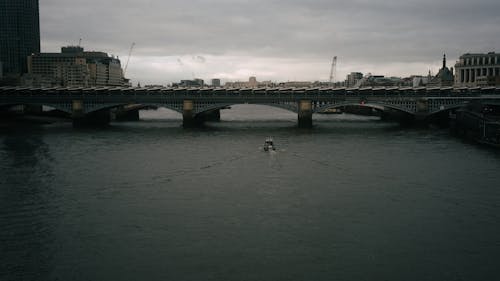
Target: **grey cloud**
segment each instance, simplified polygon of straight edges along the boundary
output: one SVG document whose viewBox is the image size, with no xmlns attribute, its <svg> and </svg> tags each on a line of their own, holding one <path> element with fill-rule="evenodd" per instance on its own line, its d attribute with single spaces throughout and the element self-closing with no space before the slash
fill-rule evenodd
<svg viewBox="0 0 500 281">
<path fill-rule="evenodd" d="M 500 2 L 488 0 L 468 1 L 460 0 L 422 1 L 372 1 L 364 0 L 342 1 L 321 0 L 313 1 L 285 0 L 266 1 L 262 0 L 248 1 L 221 0 L 165 1 L 158 0 L 140 1 L 122 0 L 77 2 L 62 0 L 47 0 L 41 2 L 41 22 L 43 38 L 51 48 L 84 38 L 84 44 L 94 49 L 108 49 L 125 54 L 131 42 L 137 42 L 136 54 L 146 56 L 176 56 L 200 54 L 222 55 L 227 54 L 239 54 L 264 57 L 319 58 L 337 55 L 349 60 L 376 63 L 393 60 L 403 62 L 434 59 L 441 56 L 441 52 L 449 52 L 456 56 L 465 51 L 486 51 L 500 45 L 500 18 L 497 14 L 500 9 Z"/>
<path fill-rule="evenodd" d="M 197 56 L 193 56 L 192 59 L 194 61 L 198 63 L 204 63 L 206 62 L 206 58 L 202 56 L 198 55 Z"/>
</svg>

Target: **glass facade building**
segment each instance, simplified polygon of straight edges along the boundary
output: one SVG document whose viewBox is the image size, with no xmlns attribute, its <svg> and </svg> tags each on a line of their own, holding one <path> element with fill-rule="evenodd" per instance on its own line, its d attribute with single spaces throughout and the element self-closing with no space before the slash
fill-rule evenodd
<svg viewBox="0 0 500 281">
<path fill-rule="evenodd" d="M 27 57 L 33 53 L 40 53 L 40 47 L 39 7 L 39 0 L 0 0 L 0 63 L 3 67 L 3 76 L 18 76 L 27 72 Z"/>
</svg>

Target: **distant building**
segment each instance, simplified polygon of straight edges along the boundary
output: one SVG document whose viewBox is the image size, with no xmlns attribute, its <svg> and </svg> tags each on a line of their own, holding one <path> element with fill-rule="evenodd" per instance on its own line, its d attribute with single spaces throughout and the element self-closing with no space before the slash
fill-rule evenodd
<svg viewBox="0 0 500 281">
<path fill-rule="evenodd" d="M 412 82 L 411 86 L 415 88 L 418 87 L 422 87 L 427 86 L 427 85 L 432 79 L 432 77 L 429 70 L 429 72 L 428 76 L 411 76 Z"/>
<path fill-rule="evenodd" d="M 266 81 L 262 81 L 258 82 L 258 87 L 272 87 L 276 84 L 274 83 L 270 80 L 264 80 Z"/>
<path fill-rule="evenodd" d="M 204 80 L 200 79 L 194 79 L 192 80 L 181 80 L 180 83 L 173 83 L 172 86 L 177 87 L 188 87 L 186 88 L 195 87 L 203 87 L 204 85 Z"/>
<path fill-rule="evenodd" d="M 211 86 L 214 87 L 220 87 L 221 85 L 221 80 L 219 79 L 212 79 L 211 82 Z"/>
<path fill-rule="evenodd" d="M 148 84 L 143 86 L 145 87 L 143 88 L 160 88 L 164 87 L 163 85 L 159 84 Z"/>
<path fill-rule="evenodd" d="M 350 87 L 354 87 L 357 83 L 357 82 L 363 78 L 363 74 L 359 72 L 352 72 L 346 76 L 345 86 L 349 88 Z"/>
<path fill-rule="evenodd" d="M 226 88 L 262 88 L 275 87 L 283 83 L 276 83 L 269 80 L 263 81 L 253 81 L 256 83 L 250 83 L 250 78 L 248 82 L 236 81 L 229 81 L 224 84 L 225 89 Z M 253 84 L 252 85 L 252 86 L 249 85 Z"/>
<path fill-rule="evenodd" d="M 449 69 L 446 65 L 446 55 L 444 55 L 443 58 L 443 64 L 437 75 L 428 82 L 427 86 L 430 87 L 437 87 L 452 86 L 454 82 L 453 68 Z"/>
<path fill-rule="evenodd" d="M 315 81 L 312 83 L 312 87 L 332 87 L 332 83 L 323 81 Z M 338 81 L 340 82 L 335 82 L 333 86 L 336 87 L 344 87 L 345 85 L 345 81 L 343 82 Z"/>
<path fill-rule="evenodd" d="M 313 86 L 313 83 L 308 81 L 287 81 L 289 82 L 284 82 L 278 83 L 278 86 L 281 87 L 286 87 L 303 88 L 308 88 Z"/>
<path fill-rule="evenodd" d="M 470 54 L 468 53 L 461 56 L 455 65 L 455 69 L 456 73 L 454 78 L 456 86 L 475 86 L 500 85 L 500 54 L 493 52 L 485 54 Z"/>
<path fill-rule="evenodd" d="M 0 60 L 2 63 L 2 76 L 19 78 L 23 74 L 27 72 L 27 57 L 33 53 L 40 53 L 40 39 L 39 16 L 39 0 L 0 0 Z"/>
<path fill-rule="evenodd" d="M 406 83 L 402 78 L 398 77 L 386 77 L 382 75 L 374 75 L 368 74 L 368 75 L 357 81 L 357 83 L 353 86 L 354 88 L 363 87 L 382 87 L 401 86 L 405 84 Z"/>
<path fill-rule="evenodd" d="M 120 60 L 113 57 L 109 57 L 105 52 L 87 52 L 80 46 L 61 47 L 61 53 L 41 53 L 33 54 L 28 57 L 28 75 L 23 77 L 24 85 L 35 86 L 124 86 L 128 84 L 123 76 Z"/>
<path fill-rule="evenodd" d="M 226 88 L 260 88 L 283 87 L 306 88 L 315 87 L 320 87 L 316 84 L 320 82 L 300 81 L 275 82 L 269 80 L 263 81 L 258 81 L 249 79 L 249 82 L 236 81 L 232 82 L 230 81 L 225 83 L 224 86 Z"/>
<path fill-rule="evenodd" d="M 224 85 L 225 88 L 245 88 L 249 87 L 249 82 L 246 82 L 237 81 L 233 82 L 226 82 Z"/>
<path fill-rule="evenodd" d="M 255 88 L 253 87 L 257 87 L 257 82 L 258 84 L 256 77 L 252 77 L 254 76 L 250 77 L 249 78 L 248 87 Z"/>
</svg>

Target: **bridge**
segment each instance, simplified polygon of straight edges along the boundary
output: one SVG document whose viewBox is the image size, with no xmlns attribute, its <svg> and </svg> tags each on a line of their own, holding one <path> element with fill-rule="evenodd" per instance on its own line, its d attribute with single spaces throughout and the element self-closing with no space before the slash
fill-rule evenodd
<svg viewBox="0 0 500 281">
<path fill-rule="evenodd" d="M 183 117 L 183 126 L 188 127 L 195 126 L 209 119 L 220 119 L 220 110 L 236 104 L 260 104 L 286 109 L 297 113 L 299 127 L 312 127 L 312 114 L 339 107 L 354 105 L 370 107 L 385 112 L 395 112 L 418 121 L 424 121 L 438 114 L 447 113 L 472 102 L 479 102 L 483 104 L 500 104 L 500 87 L 455 88 L 451 87 L 433 88 L 405 88 L 401 87 L 363 88 L 178 88 L 166 87 L 146 88 L 124 87 L 68 87 L 46 88 L 12 87 L 0 87 L 0 111 L 17 105 L 38 106 L 48 106 L 67 113 L 72 119 L 75 126 L 90 124 L 102 124 L 110 121 L 110 110 L 118 109 L 123 110 L 132 109 L 136 111 L 144 107 L 163 107 L 179 112 Z"/>
</svg>

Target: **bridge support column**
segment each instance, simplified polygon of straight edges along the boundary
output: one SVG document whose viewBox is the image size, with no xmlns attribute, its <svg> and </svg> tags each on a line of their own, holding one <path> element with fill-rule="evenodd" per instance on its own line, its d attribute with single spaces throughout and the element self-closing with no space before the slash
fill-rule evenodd
<svg viewBox="0 0 500 281">
<path fill-rule="evenodd" d="M 312 102 L 309 100 L 300 100 L 298 103 L 298 127 L 301 128 L 312 128 Z"/>
<path fill-rule="evenodd" d="M 427 119 L 427 114 L 421 113 L 416 113 L 413 120 L 413 124 L 411 124 L 415 127 L 422 127 L 422 128 L 430 126 L 429 125 L 429 123 Z"/>
<path fill-rule="evenodd" d="M 385 110 L 380 112 L 380 117 L 381 121 L 391 121 L 393 119 L 391 115 Z"/>
<path fill-rule="evenodd" d="M 85 116 L 84 109 L 84 105 L 83 101 L 79 100 L 73 100 L 72 103 L 72 115 L 73 123 L 75 123 L 75 120 L 83 119 Z"/>
<path fill-rule="evenodd" d="M 42 106 L 36 105 L 24 105 L 23 108 L 23 113 L 27 115 L 40 115 L 43 111 L 43 110 Z"/>
<path fill-rule="evenodd" d="M 201 113 L 195 117 L 201 121 L 218 122 L 220 122 L 220 110 L 216 109 L 217 110 L 213 110 Z"/>
<path fill-rule="evenodd" d="M 426 127 L 428 126 L 428 122 L 427 118 L 429 111 L 429 107 L 428 100 L 426 99 L 420 99 L 416 101 L 416 113 L 414 117 L 413 124 L 413 126 L 422 127 Z"/>
<path fill-rule="evenodd" d="M 114 112 L 114 120 L 119 122 L 134 121 L 139 121 L 140 119 L 139 110 L 126 110 L 125 108 L 121 107 L 119 108 L 117 108 Z"/>
<path fill-rule="evenodd" d="M 199 123 L 197 119 L 195 118 L 194 109 L 194 102 L 191 100 L 184 100 L 183 103 L 183 127 L 185 128 L 189 128 L 196 127 Z"/>
<path fill-rule="evenodd" d="M 73 127 L 78 128 L 85 127 L 89 127 L 104 126 L 108 125 L 111 119 L 111 115 L 109 110 L 101 110 L 87 114 L 85 114 L 84 109 L 84 105 L 83 101 L 79 100 L 74 100 L 72 103 L 72 113 Z"/>
</svg>

